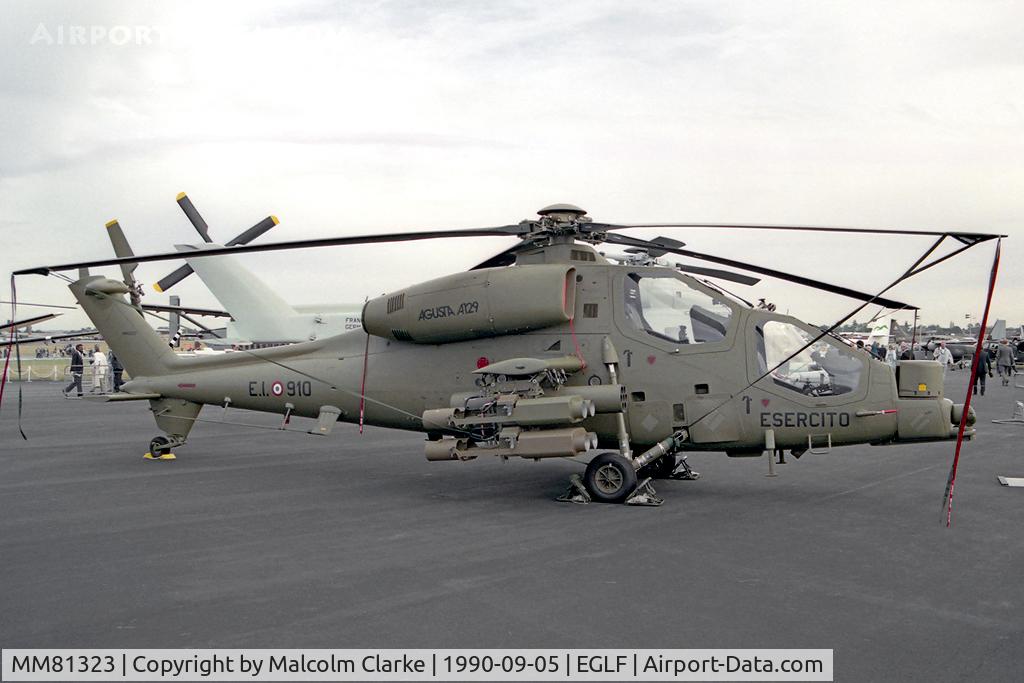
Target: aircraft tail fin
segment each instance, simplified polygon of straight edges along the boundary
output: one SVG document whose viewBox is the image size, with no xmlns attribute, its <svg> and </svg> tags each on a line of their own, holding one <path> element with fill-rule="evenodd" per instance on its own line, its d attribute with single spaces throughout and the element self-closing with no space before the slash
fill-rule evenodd
<svg viewBox="0 0 1024 683">
<path fill-rule="evenodd" d="M 889 344 L 891 332 L 895 321 L 889 318 L 882 320 L 878 320 L 871 324 L 869 336 L 865 343 L 869 347 L 872 343 L 876 343 L 883 347 Z"/>
<path fill-rule="evenodd" d="M 989 335 L 989 338 L 995 340 L 999 340 L 1007 338 L 1007 334 L 1006 321 L 1003 319 L 997 319 L 991 328 Z"/>
<path fill-rule="evenodd" d="M 147 324 L 139 310 L 132 306 L 124 296 L 129 290 L 124 283 L 101 276 L 91 276 L 74 281 L 69 288 L 94 325 L 125 368 L 132 377 L 151 376 L 166 374 L 176 365 L 177 358 L 166 342 Z"/>
<path fill-rule="evenodd" d="M 269 339 L 279 341 L 302 341 L 290 338 L 295 334 L 290 322 L 298 313 L 280 295 L 233 256 L 228 255 L 215 258 L 186 259 L 187 262 L 234 319 L 234 328 L 239 336 L 251 339 Z M 181 251 L 216 247 L 217 244 L 192 246 L 175 245 Z"/>
</svg>

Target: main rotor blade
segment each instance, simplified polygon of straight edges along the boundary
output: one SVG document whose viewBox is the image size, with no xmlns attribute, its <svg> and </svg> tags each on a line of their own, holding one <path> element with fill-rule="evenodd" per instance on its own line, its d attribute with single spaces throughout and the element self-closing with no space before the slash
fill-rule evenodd
<svg viewBox="0 0 1024 683">
<path fill-rule="evenodd" d="M 14 328 L 26 327 L 51 320 L 63 314 L 61 313 L 48 313 L 19 320 L 0 323 L 0 330 L 8 330 Z"/>
<path fill-rule="evenodd" d="M 526 239 L 494 255 L 470 268 L 469 270 L 476 270 L 488 268 L 508 266 L 516 262 L 517 255 L 521 252 L 535 247 L 536 245 L 534 241 Z"/>
<path fill-rule="evenodd" d="M 225 246 L 245 245 L 280 223 L 276 216 L 271 215 L 229 241 Z M 191 266 L 187 264 L 180 267 L 154 284 L 154 288 L 159 292 L 164 292 L 194 272 Z M 206 243 L 211 243 L 208 238 Z"/>
<path fill-rule="evenodd" d="M 185 192 L 181 192 L 176 196 L 176 201 L 196 230 L 205 242 L 209 243 L 213 242 L 208 233 L 208 226 L 206 222 L 199 213 L 190 199 Z"/>
<path fill-rule="evenodd" d="M 48 342 L 58 340 L 77 338 L 93 337 L 99 333 L 96 329 L 89 331 L 83 331 L 72 333 L 67 333 L 52 335 L 39 336 L 28 338 L 19 338 L 15 340 L 0 340 L 0 347 L 5 347 L 40 342 Z"/>
<path fill-rule="evenodd" d="M 695 228 L 806 231 L 842 233 L 944 236 L 949 236 L 964 242 L 974 242 L 1007 236 L 1005 235 L 960 231 L 925 231 L 905 229 L 888 229 L 854 228 L 827 226 L 726 223 L 647 223 L 629 224 L 607 223 L 585 223 L 587 232 L 633 228 Z"/>
<path fill-rule="evenodd" d="M 345 237 L 318 238 L 283 242 L 243 245 L 199 250 L 192 252 L 168 252 L 145 255 L 138 255 L 128 258 L 102 259 L 82 262 L 33 267 L 13 271 L 13 275 L 39 274 L 44 275 L 54 272 L 101 266 L 118 265 L 127 262 L 143 263 L 176 260 L 184 258 L 200 258 L 226 254 L 234 254 L 298 249 L 316 247 L 353 245 L 465 237 L 494 236 L 513 236 L 528 232 L 529 228 L 516 224 L 487 228 L 469 229 L 450 231 L 435 231 L 404 233 L 391 233 Z"/>
<path fill-rule="evenodd" d="M 663 236 L 659 236 L 649 241 L 654 245 L 660 247 L 665 247 L 679 249 L 684 247 L 685 243 Z M 663 248 L 651 248 L 646 250 L 649 255 L 655 258 L 657 258 L 667 253 Z"/>
<path fill-rule="evenodd" d="M 668 252 L 756 273 L 792 282 L 817 289 L 864 301 L 870 301 L 889 308 L 918 310 L 918 307 L 844 287 L 768 268 L 689 250 L 672 248 L 661 244 L 653 244 L 654 247 L 663 249 Z M 609 232 L 605 241 L 628 246 L 648 247 L 652 244 L 645 240 Z"/>
<path fill-rule="evenodd" d="M 717 269 L 707 268 L 682 264 L 677 264 L 676 268 L 681 271 L 730 281 L 750 286 L 757 284 L 761 281 L 759 278 Z"/>
<path fill-rule="evenodd" d="M 18 301 L 16 306 L 23 307 L 21 306 L 52 308 L 73 310 L 77 310 L 78 306 L 72 306 L 52 304 L 43 304 Z M 0 300 L 0 305 L 10 305 L 15 302 L 7 300 Z"/>
<path fill-rule="evenodd" d="M 681 264 L 676 264 L 676 268 L 682 271 L 730 281 L 750 286 L 754 285 L 760 282 L 759 278 L 717 269 Z M 531 242 L 524 242 L 508 248 L 474 266 L 470 270 L 507 266 L 516 262 L 517 253 L 536 246 Z M 669 247 L 680 248 L 685 244 L 665 237 L 660 237 L 652 241 L 658 248 L 650 248 L 635 247 L 635 249 L 649 253 L 653 256 L 658 256 L 667 253 L 662 247 Z M 656 254 L 651 252 L 656 250 Z"/>
<path fill-rule="evenodd" d="M 188 313 L 205 316 L 231 318 L 231 314 L 223 310 L 181 306 L 154 304 L 143 304 L 142 308 L 147 311 L 168 312 Z"/>
</svg>

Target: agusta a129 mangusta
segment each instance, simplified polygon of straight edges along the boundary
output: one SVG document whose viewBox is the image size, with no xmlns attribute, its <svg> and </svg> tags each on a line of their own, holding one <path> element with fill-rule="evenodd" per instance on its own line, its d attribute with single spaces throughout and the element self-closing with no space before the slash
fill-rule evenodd
<svg viewBox="0 0 1024 683">
<path fill-rule="evenodd" d="M 308 247 L 471 236 L 516 235 L 522 241 L 474 269 L 418 284 L 367 301 L 360 329 L 305 343 L 212 356 L 177 356 L 144 319 L 125 282 L 87 273 L 89 267 L 119 264 L 128 276 L 136 263 L 182 258 L 178 252 L 24 269 L 17 275 L 81 269 L 69 288 L 132 377 L 110 401 L 148 400 L 161 434 L 152 439 L 147 457 L 168 459 L 185 442 L 204 405 L 254 410 L 314 419 L 310 434 L 327 434 L 337 420 L 426 433 L 425 456 L 431 461 L 466 461 L 485 456 L 529 458 L 590 456 L 579 495 L 607 503 L 635 498 L 639 481 L 661 477 L 694 478 L 684 458 L 691 451 L 720 451 L 735 457 L 790 450 L 794 456 L 848 444 L 890 444 L 955 439 L 964 408 L 943 396 L 943 368 L 931 361 L 900 361 L 896 371 L 826 331 L 743 300 L 715 282 L 757 283 L 758 279 L 737 272 L 661 260 L 667 253 L 778 278 L 889 308 L 914 308 L 897 301 L 800 276 L 686 249 L 683 243 L 663 237 L 650 241 L 615 232 L 624 227 L 736 227 L 781 230 L 823 230 L 934 235 L 935 243 L 897 282 L 949 257 L 926 259 L 947 237 L 958 242 L 960 251 L 997 236 L 976 233 L 691 224 L 625 225 L 594 222 L 575 206 L 562 203 L 540 210 L 540 218 L 492 228 L 332 238 L 208 249 L 201 256 Z M 593 247 L 602 242 L 629 248 L 627 256 L 611 261 Z"/>
</svg>

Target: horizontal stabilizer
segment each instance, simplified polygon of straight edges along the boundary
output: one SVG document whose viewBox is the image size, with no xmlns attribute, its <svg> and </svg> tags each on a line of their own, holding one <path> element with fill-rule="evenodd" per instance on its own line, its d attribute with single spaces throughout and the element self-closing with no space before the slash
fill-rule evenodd
<svg viewBox="0 0 1024 683">
<path fill-rule="evenodd" d="M 85 399 L 97 402 L 118 402 L 144 400 L 152 400 L 161 398 L 162 394 L 152 393 L 116 393 L 112 394 L 107 394 L 91 396 L 86 396 Z"/>
</svg>

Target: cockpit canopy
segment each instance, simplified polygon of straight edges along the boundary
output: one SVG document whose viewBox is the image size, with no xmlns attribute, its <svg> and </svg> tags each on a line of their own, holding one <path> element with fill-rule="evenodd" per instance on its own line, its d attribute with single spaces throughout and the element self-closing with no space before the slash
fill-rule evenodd
<svg viewBox="0 0 1024 683">
<path fill-rule="evenodd" d="M 665 341 L 681 344 L 695 344 L 719 342 L 726 338 L 733 310 L 720 299 L 716 298 L 693 286 L 680 277 L 670 273 L 660 274 L 648 274 L 630 273 L 625 279 L 624 291 L 626 319 L 633 328 Z"/>
<path fill-rule="evenodd" d="M 756 325 L 758 372 L 763 375 L 769 368 L 776 368 L 768 375 L 775 385 L 792 391 L 815 396 L 835 396 L 855 392 L 859 387 L 866 368 L 864 360 L 858 357 L 855 352 L 843 343 L 826 336 L 803 349 L 817 335 L 792 323 L 776 320 L 769 320 Z"/>
</svg>

